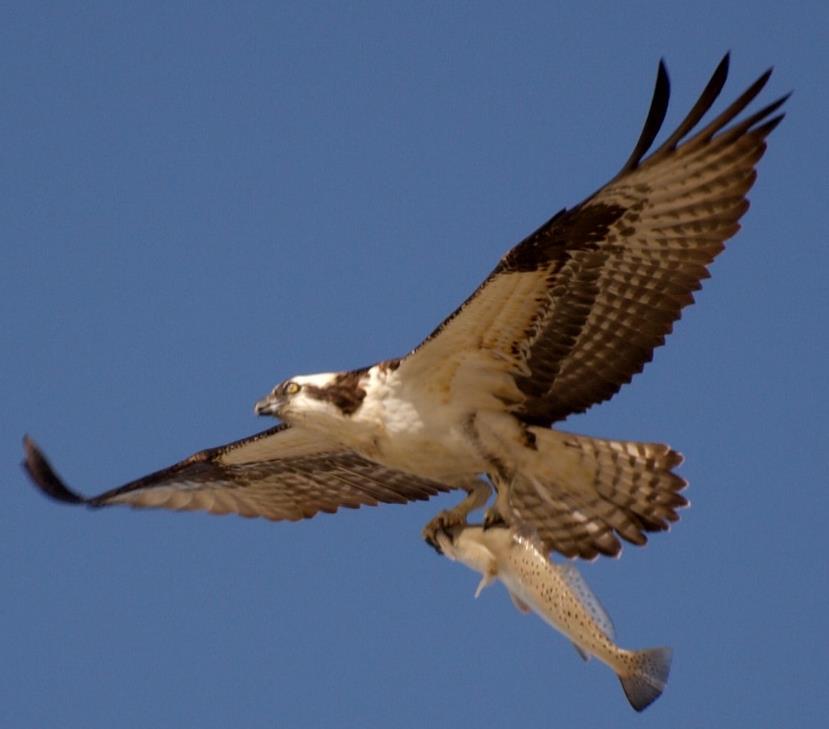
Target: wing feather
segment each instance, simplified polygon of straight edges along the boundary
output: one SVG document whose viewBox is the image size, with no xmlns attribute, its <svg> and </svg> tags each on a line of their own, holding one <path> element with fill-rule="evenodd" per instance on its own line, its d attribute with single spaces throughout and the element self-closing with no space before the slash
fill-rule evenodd
<svg viewBox="0 0 829 729">
<path fill-rule="evenodd" d="M 641 160 L 653 143 L 664 121 L 668 107 L 670 95 L 670 82 L 664 60 L 660 60 L 651 105 L 639 139 L 630 156 L 620 171 L 620 175 L 637 168 Z M 701 97 L 694 109 L 703 101 Z M 680 131 L 685 121 L 676 132 Z M 689 117 L 695 112 L 693 109 Z M 705 112 L 703 108 L 701 116 Z M 713 85 L 709 81 L 709 86 Z"/>
<path fill-rule="evenodd" d="M 429 480 L 382 466 L 321 437 L 298 428 L 280 425 L 248 438 L 199 452 L 169 467 L 93 497 L 85 497 L 69 489 L 53 469 L 34 441 L 27 436 L 24 440 L 25 458 L 23 466 L 37 487 L 45 494 L 59 501 L 96 507 L 123 504 L 135 507 L 206 511 L 215 514 L 235 513 L 247 517 L 262 517 L 273 520 L 297 520 L 311 517 L 318 513 L 381 503 L 400 503 L 426 499 L 449 488 Z"/>
<path fill-rule="evenodd" d="M 756 179 L 755 165 L 765 152 L 765 139 L 783 117 L 773 116 L 786 100 L 784 96 L 729 127 L 766 85 L 772 71 L 767 71 L 709 124 L 692 134 L 723 89 L 730 59 L 726 54 L 690 112 L 657 150 L 645 159 L 664 119 L 670 89 L 664 64 L 660 63 L 652 104 L 640 138 L 627 162 L 610 182 L 573 209 L 560 212 L 507 253 L 480 288 L 401 363 L 401 376 L 442 378 L 450 382 L 466 367 L 495 367 L 512 379 L 520 394 L 509 403 L 511 411 L 529 423 L 549 425 L 611 397 L 648 363 L 708 274 L 707 267 L 739 228 L 739 220 L 749 207 L 745 196 Z"/>
</svg>

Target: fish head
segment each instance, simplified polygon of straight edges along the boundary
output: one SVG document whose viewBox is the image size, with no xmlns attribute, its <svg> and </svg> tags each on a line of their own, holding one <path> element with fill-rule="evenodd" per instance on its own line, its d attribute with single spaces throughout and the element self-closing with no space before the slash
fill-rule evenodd
<svg viewBox="0 0 829 729">
<path fill-rule="evenodd" d="M 502 540 L 500 535 L 492 532 L 505 530 L 484 529 L 481 525 L 454 525 L 440 529 L 435 536 L 442 553 L 451 560 L 459 562 L 484 575 L 494 576 L 497 572 L 498 558 L 498 549 Z"/>
</svg>

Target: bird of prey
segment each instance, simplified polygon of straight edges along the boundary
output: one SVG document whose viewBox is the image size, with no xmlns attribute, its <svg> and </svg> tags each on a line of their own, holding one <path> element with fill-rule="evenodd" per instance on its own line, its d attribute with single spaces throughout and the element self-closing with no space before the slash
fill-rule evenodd
<svg viewBox="0 0 829 729">
<path fill-rule="evenodd" d="M 253 436 L 199 452 L 176 464 L 96 496 L 84 497 L 67 488 L 30 437 L 24 439 L 26 471 L 43 492 L 60 501 L 97 507 L 119 504 L 296 520 L 345 507 L 424 500 L 439 492 L 458 489 L 467 493 L 457 506 L 439 514 L 424 528 L 424 537 L 437 548 L 437 535 L 465 522 L 470 511 L 489 504 L 484 523 L 532 530 L 542 547 L 572 558 L 619 554 L 622 540 L 644 545 L 647 533 L 667 529 L 687 502 L 680 492 L 686 484 L 674 471 L 682 457 L 667 445 L 596 438 L 564 432 L 551 426 L 608 399 L 645 367 L 707 275 L 707 266 L 737 231 L 770 132 L 780 123 L 785 96 L 737 120 L 766 84 L 770 69 L 706 126 L 700 124 L 725 85 L 729 60 L 726 54 L 690 112 L 656 150 L 648 155 L 666 115 L 670 80 L 660 61 L 651 105 L 639 139 L 625 164 L 607 184 L 572 208 L 560 211 L 510 250 L 478 288 L 409 354 L 353 371 L 295 376 L 282 382 L 254 406 L 257 414 L 277 417 L 282 423 Z"/>
</svg>

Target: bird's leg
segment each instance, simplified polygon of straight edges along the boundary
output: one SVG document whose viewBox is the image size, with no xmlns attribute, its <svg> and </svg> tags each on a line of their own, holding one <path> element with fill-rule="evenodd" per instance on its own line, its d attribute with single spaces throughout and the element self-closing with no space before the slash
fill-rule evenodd
<svg viewBox="0 0 829 729">
<path fill-rule="evenodd" d="M 492 492 L 491 486 L 485 480 L 474 478 L 462 485 L 467 492 L 466 497 L 457 505 L 451 509 L 442 511 L 426 524 L 422 532 L 423 537 L 428 544 L 441 553 L 437 538 L 437 534 L 442 531 L 447 533 L 452 527 L 465 525 L 469 513 L 486 505 Z"/>
<path fill-rule="evenodd" d="M 496 486 L 496 499 L 494 504 L 485 513 L 483 525 L 484 530 L 497 526 L 504 526 L 507 522 L 505 515 L 510 515 L 510 510 L 506 488 L 499 488 L 499 479 L 495 477 L 494 482 Z"/>
</svg>

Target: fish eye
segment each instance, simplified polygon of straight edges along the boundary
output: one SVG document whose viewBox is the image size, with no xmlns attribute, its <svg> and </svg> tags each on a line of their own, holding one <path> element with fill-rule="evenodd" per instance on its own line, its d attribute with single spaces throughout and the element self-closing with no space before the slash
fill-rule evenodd
<svg viewBox="0 0 829 729">
<path fill-rule="evenodd" d="M 285 384 L 284 393 L 289 396 L 294 395 L 300 391 L 301 387 L 298 383 L 292 381 Z"/>
</svg>

